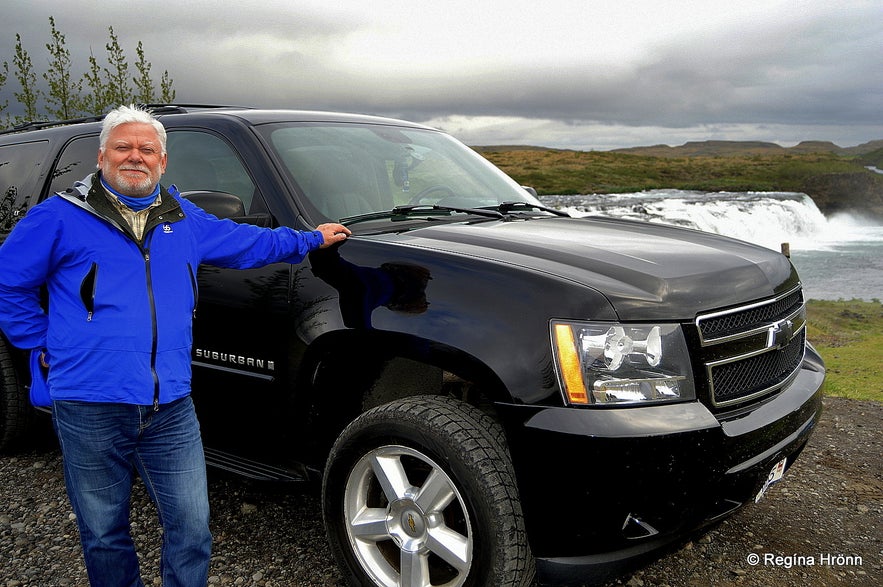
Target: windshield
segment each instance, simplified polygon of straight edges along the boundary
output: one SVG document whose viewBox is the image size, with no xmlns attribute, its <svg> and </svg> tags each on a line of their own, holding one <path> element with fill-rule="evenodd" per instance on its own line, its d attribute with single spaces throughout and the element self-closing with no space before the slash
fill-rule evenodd
<svg viewBox="0 0 883 587">
<path fill-rule="evenodd" d="M 306 198 L 308 211 L 333 221 L 389 210 L 402 205 L 434 205 L 464 208 L 494 207 L 504 202 L 539 203 L 532 195 L 474 151 L 446 134 L 436 131 L 392 126 L 341 124 L 293 124 L 273 125 L 262 129 L 295 185 Z"/>
</svg>

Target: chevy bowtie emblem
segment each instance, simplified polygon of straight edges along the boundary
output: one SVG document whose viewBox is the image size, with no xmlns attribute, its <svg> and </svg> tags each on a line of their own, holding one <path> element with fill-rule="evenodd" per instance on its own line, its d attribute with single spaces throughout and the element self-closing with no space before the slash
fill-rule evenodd
<svg viewBox="0 0 883 587">
<path fill-rule="evenodd" d="M 780 349 L 785 347 L 791 340 L 794 336 L 794 323 L 790 320 L 782 320 L 771 325 L 767 332 L 767 336 L 766 347 Z"/>
</svg>

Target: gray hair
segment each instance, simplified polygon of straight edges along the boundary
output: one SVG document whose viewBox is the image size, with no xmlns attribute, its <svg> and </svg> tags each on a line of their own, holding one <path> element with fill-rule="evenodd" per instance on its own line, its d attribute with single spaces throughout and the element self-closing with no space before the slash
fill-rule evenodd
<svg viewBox="0 0 883 587">
<path fill-rule="evenodd" d="M 102 129 L 99 138 L 99 147 L 102 152 L 105 148 L 107 140 L 111 131 L 118 126 L 128 123 L 142 123 L 152 125 L 158 134 L 162 154 L 166 154 L 166 131 L 162 124 L 154 117 L 150 111 L 137 107 L 134 104 L 129 106 L 121 106 L 109 112 L 105 117 L 102 124 Z"/>
</svg>

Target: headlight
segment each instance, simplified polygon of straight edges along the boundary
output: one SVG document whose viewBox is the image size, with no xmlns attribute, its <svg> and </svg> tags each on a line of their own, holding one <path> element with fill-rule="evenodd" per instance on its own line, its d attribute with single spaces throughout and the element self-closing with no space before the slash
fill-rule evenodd
<svg viewBox="0 0 883 587">
<path fill-rule="evenodd" d="M 695 398 L 691 366 L 681 326 L 669 324 L 625 324 L 552 321 L 552 342 L 559 380 L 567 403 L 585 405 L 591 404 L 608 405 L 665 402 Z"/>
</svg>

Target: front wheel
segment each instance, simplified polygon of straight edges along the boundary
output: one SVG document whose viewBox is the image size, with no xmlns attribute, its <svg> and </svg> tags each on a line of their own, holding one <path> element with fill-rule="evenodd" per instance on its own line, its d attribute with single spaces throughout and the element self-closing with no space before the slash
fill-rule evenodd
<svg viewBox="0 0 883 587">
<path fill-rule="evenodd" d="M 490 585 L 512 587 L 529 585 L 533 577 L 533 561 L 528 548 L 513 470 L 502 430 L 494 420 L 468 404 L 448 398 L 422 396 L 395 401 L 363 413 L 342 432 L 329 455 L 323 481 L 324 521 L 333 553 L 349 585 L 458 587 Z"/>
</svg>

